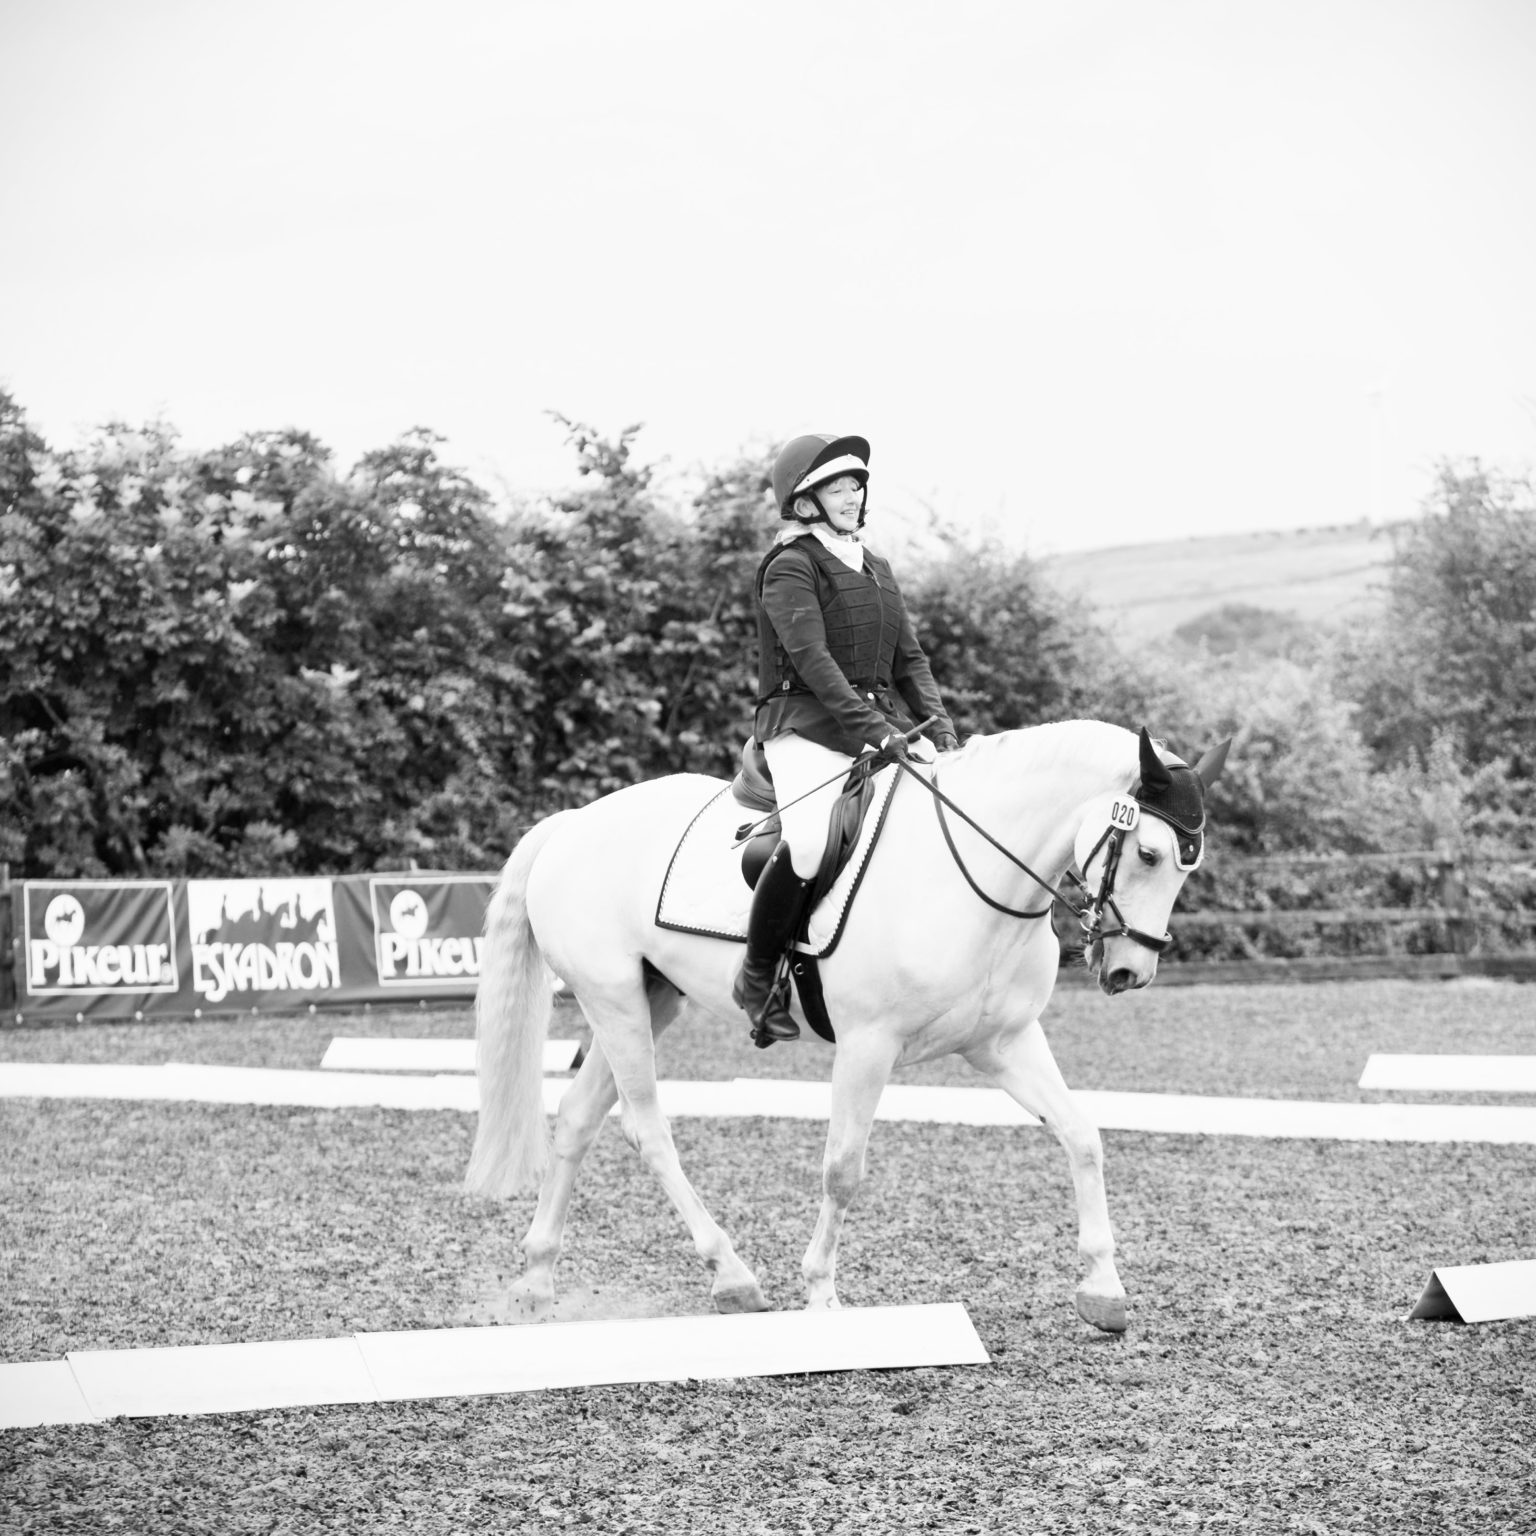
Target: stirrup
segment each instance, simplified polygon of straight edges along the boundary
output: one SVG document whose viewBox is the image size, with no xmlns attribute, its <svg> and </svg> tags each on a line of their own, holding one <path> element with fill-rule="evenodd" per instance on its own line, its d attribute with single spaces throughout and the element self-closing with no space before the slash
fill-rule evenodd
<svg viewBox="0 0 1536 1536">
<path fill-rule="evenodd" d="M 800 1028 L 789 1012 L 789 974 L 786 966 L 776 977 L 760 1016 L 754 1022 L 751 1038 L 756 1048 L 763 1049 L 777 1042 L 795 1039 L 800 1036 Z"/>
<path fill-rule="evenodd" d="M 749 1006 L 747 968 L 745 962 L 738 974 L 732 990 L 733 1001 L 746 1012 L 752 1026 L 751 1039 L 761 1049 L 777 1041 L 798 1038 L 801 1030 L 788 1011 L 790 981 L 787 967 L 780 961 L 775 967 L 766 991 L 755 1013 Z"/>
</svg>

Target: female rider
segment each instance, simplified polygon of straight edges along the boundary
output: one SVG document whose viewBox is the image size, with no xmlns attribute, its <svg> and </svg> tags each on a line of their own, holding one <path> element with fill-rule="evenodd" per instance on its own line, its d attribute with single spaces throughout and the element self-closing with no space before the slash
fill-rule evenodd
<svg viewBox="0 0 1536 1536">
<path fill-rule="evenodd" d="M 752 1022 L 758 1045 L 797 1037 L 800 1031 L 774 984 L 780 959 L 792 941 L 826 846 L 829 816 L 854 758 L 871 750 L 928 761 L 959 744 L 887 561 L 866 548 L 859 535 L 866 517 L 869 445 L 862 437 L 815 434 L 793 439 L 778 454 L 772 472 L 773 493 L 785 526 L 758 568 L 755 587 L 761 681 L 753 731 L 764 748 L 780 809 L 783 837 L 756 884 L 749 921 L 746 956 L 732 994 Z M 910 749 L 903 733 L 933 716 L 933 744 L 920 737 Z"/>
</svg>

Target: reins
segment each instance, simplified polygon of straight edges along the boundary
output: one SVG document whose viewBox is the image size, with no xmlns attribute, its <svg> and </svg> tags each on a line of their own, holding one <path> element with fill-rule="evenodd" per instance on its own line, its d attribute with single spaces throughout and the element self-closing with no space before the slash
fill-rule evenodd
<svg viewBox="0 0 1536 1536">
<path fill-rule="evenodd" d="M 1037 909 L 1015 909 L 997 901 L 982 890 L 967 867 L 954 840 L 944 814 L 945 806 L 959 817 L 990 845 L 1019 868 L 1057 901 L 1078 910 L 1062 892 L 1039 875 L 976 822 L 937 787 L 937 764 L 932 781 L 919 773 L 910 763 L 898 759 L 898 764 L 933 796 L 937 819 L 952 858 L 973 892 L 987 905 L 1004 914 L 1018 919 L 1035 919 L 1048 915 L 1052 908 L 1048 906 Z"/>
<path fill-rule="evenodd" d="M 1121 935 L 1159 954 L 1171 943 L 1171 935 L 1155 936 L 1129 926 L 1114 897 L 1114 885 L 1119 863 L 1123 833 L 1119 827 L 1107 827 L 1085 861 L 1088 865 L 1108 841 L 1104 872 L 1098 892 L 1081 906 L 1024 862 L 953 801 L 937 785 L 937 764 L 932 764 L 932 779 L 923 774 L 906 758 L 897 758 L 893 761 L 933 797 L 937 821 L 951 857 L 973 893 L 990 908 L 1017 920 L 1035 920 L 1050 915 L 1051 905 L 1033 909 L 1015 909 L 999 901 L 983 890 L 965 863 L 944 813 L 946 808 L 1049 895 L 1053 902 L 1060 902 L 1076 914 L 1089 943 Z M 879 764 L 878 754 L 859 761 L 856 771 L 872 772 Z M 739 833 L 738 847 L 770 818 L 766 817 Z M 1106 931 L 1103 926 L 1106 909 L 1120 926 Z M 911 741 L 934 722 L 930 720 L 906 734 Z M 1088 886 L 1069 871 L 1068 876 L 1088 894 Z M 797 798 L 791 805 L 824 787 L 825 783 Z M 846 775 L 846 770 L 828 780 L 828 784 Z"/>
<path fill-rule="evenodd" d="M 1058 901 L 1069 907 L 1078 917 L 1086 940 L 1091 943 L 1120 935 L 1159 954 L 1171 944 L 1171 934 L 1155 936 L 1128 925 L 1113 893 L 1122 848 L 1123 830 L 1117 827 L 1107 827 L 1085 860 L 1085 868 L 1108 842 L 1105 867 L 1097 895 L 1092 895 L 1082 908 L 1044 879 L 971 818 L 936 786 L 937 764 L 931 780 L 918 773 L 908 762 L 898 759 L 899 765 L 933 795 L 938 822 L 953 860 L 973 892 L 990 907 L 1013 918 L 1034 919 L 1048 915 L 1052 908 L 1014 909 L 990 897 L 976 882 L 959 852 L 944 816 L 945 806 L 967 823 L 975 832 Z M 1106 908 L 1120 926 L 1106 930 L 1103 926 Z"/>
</svg>

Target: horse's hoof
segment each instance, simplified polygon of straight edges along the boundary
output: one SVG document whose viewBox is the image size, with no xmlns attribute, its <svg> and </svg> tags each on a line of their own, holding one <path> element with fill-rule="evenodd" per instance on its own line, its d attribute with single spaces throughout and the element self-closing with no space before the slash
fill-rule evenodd
<svg viewBox="0 0 1536 1536">
<path fill-rule="evenodd" d="M 517 1323 L 543 1321 L 551 1315 L 554 1300 L 553 1289 L 533 1286 L 524 1280 L 513 1283 L 508 1293 L 507 1307 L 510 1318 Z"/>
<path fill-rule="evenodd" d="M 712 1298 L 717 1311 L 724 1314 L 770 1311 L 770 1306 L 760 1287 L 754 1280 L 748 1283 L 714 1288 Z"/>
<path fill-rule="evenodd" d="M 1127 1331 L 1127 1310 L 1125 1297 L 1095 1295 L 1078 1289 L 1075 1296 L 1076 1309 L 1082 1320 L 1105 1332 L 1118 1334 Z"/>
</svg>

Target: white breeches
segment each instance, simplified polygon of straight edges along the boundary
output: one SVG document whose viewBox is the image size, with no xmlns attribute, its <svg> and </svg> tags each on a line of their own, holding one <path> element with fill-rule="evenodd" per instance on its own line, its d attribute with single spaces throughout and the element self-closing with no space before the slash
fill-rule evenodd
<svg viewBox="0 0 1536 1536">
<path fill-rule="evenodd" d="M 791 730 L 763 744 L 779 809 L 783 838 L 789 842 L 791 862 L 800 879 L 814 879 L 825 853 L 832 808 L 842 791 L 848 770 L 856 759 L 808 740 Z M 938 756 L 930 740 L 920 736 L 911 743 L 912 756 L 920 762 L 933 763 Z"/>
<path fill-rule="evenodd" d="M 789 842 L 791 862 L 800 879 L 812 879 L 817 874 L 826 846 L 831 811 L 854 758 L 820 745 L 790 731 L 763 744 L 773 782 L 785 839 Z"/>
</svg>

